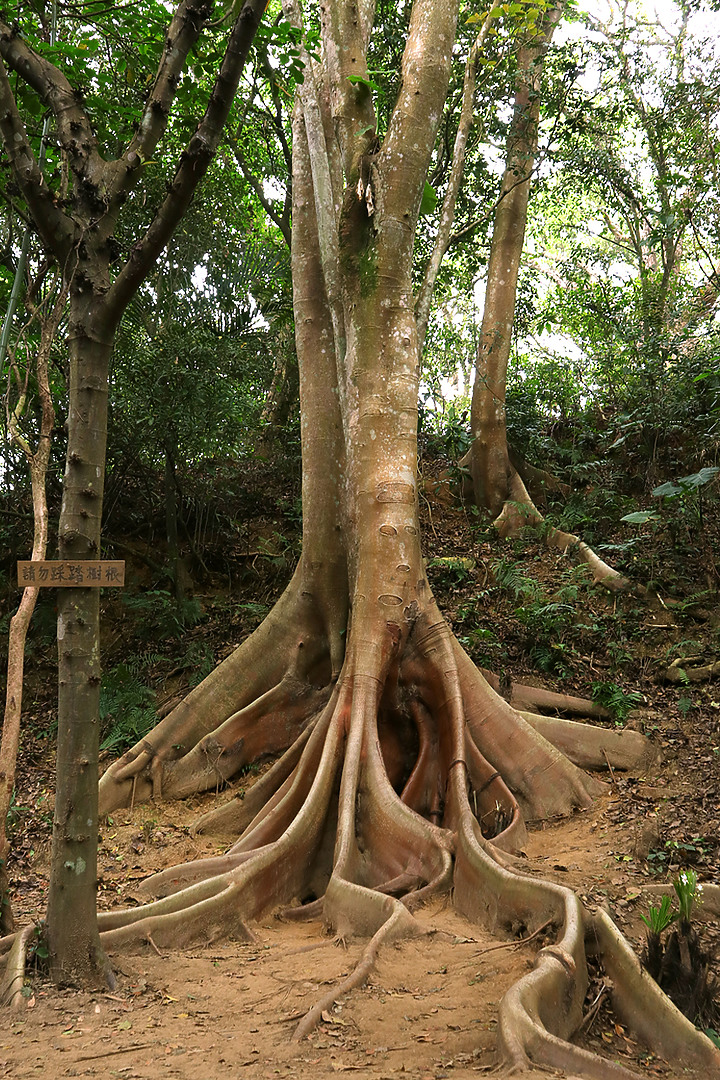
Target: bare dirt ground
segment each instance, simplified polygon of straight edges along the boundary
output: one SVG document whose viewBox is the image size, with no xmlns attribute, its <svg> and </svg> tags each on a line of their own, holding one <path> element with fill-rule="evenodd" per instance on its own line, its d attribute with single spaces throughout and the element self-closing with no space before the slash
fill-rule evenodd
<svg viewBox="0 0 720 1080">
<path fill-rule="evenodd" d="M 384 949 L 369 982 L 326 1011 L 322 1025 L 302 1044 L 290 1041 L 297 1020 L 356 965 L 363 943 L 334 941 L 317 921 L 299 925 L 270 916 L 254 928 L 254 943 L 218 942 L 185 950 L 157 953 L 149 944 L 140 954 L 112 956 L 118 984 L 113 992 L 57 991 L 38 974 L 28 986 L 24 1007 L 5 1018 L 0 1037 L 0 1076 L 22 1080 L 40 1075 L 137 1078 L 231 1076 L 255 1080 L 311 1074 L 318 1078 L 353 1072 L 373 1078 L 408 1076 L 408 1080 L 472 1077 L 492 1072 L 496 1066 L 495 1033 L 498 1001 L 511 984 L 531 966 L 543 937 L 527 943 L 501 942 L 454 912 L 450 897 L 418 912 L 419 937 Z M 640 935 L 642 871 L 631 854 L 637 841 L 637 823 L 620 825 L 610 820 L 627 801 L 612 784 L 592 810 L 530 832 L 527 848 L 528 866 L 579 890 L 590 906 L 604 902 L 632 935 Z M 191 836 L 189 827 L 216 796 L 210 795 L 175 804 L 142 806 L 114 813 L 102 829 L 100 902 L 103 907 L 132 904 L 135 883 L 153 870 L 225 849 L 217 838 Z M 680 1075 L 637 1043 L 604 1003 L 580 1038 L 584 1046 L 634 1067 L 646 1077 Z M 35 874 L 18 880 L 14 906 L 22 922 L 43 910 L 46 884 L 46 848 L 35 852 Z M 642 778 L 656 792 L 668 790 L 666 774 Z M 590 1008 L 602 984 L 600 973 L 593 973 L 587 1004 Z"/>
</svg>

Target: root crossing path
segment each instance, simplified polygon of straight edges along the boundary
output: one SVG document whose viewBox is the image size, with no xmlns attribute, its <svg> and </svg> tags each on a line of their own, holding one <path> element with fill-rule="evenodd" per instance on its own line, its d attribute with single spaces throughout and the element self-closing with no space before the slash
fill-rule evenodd
<svg viewBox="0 0 720 1080">
<path fill-rule="evenodd" d="M 140 955 L 122 956 L 123 977 L 112 996 L 68 992 L 58 995 L 36 993 L 34 1007 L 16 1012 L 4 1027 L 2 1062 L 12 1080 L 29 1080 L 42 1070 L 51 1075 L 139 1076 L 142 1080 L 165 1080 L 169 1076 L 273 1080 L 310 1075 L 319 1080 L 345 1075 L 377 1080 L 393 1076 L 416 1080 L 444 1071 L 461 1080 L 487 1075 L 496 1063 L 497 1003 L 514 980 L 523 974 L 544 940 L 537 939 L 526 946 L 492 949 L 498 940 L 465 920 L 440 899 L 430 902 L 416 914 L 424 934 L 381 950 L 368 983 L 325 1011 L 310 1037 L 295 1043 L 291 1037 L 300 1017 L 353 969 L 365 948 L 362 941 L 344 943 L 321 934 L 318 922 L 291 922 L 268 918 L 256 925 L 254 943 L 221 941 L 208 946 L 158 954 L 148 946 Z M 164 823 L 177 807 L 160 814 Z"/>
</svg>

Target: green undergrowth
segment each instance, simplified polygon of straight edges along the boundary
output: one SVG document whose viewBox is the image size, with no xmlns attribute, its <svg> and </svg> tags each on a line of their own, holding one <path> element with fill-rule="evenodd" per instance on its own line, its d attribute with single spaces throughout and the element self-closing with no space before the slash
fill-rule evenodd
<svg viewBox="0 0 720 1080">
<path fill-rule="evenodd" d="M 100 696 L 100 748 L 114 755 L 122 752 L 145 736 L 157 722 L 159 701 L 170 675 L 181 676 L 183 686 L 190 688 L 200 682 L 212 669 L 215 663 L 215 655 L 208 643 L 188 635 L 204 619 L 203 610 L 198 598 L 190 597 L 177 601 L 164 589 L 123 593 L 120 606 L 124 611 L 123 627 L 124 657 L 103 672 Z"/>
</svg>

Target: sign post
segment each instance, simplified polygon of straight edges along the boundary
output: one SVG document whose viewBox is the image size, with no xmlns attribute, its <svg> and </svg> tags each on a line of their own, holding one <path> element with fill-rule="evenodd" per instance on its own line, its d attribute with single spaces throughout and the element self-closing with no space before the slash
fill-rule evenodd
<svg viewBox="0 0 720 1080">
<path fill-rule="evenodd" d="M 53 561 L 17 561 L 17 583 L 20 588 L 33 587 L 37 588 L 82 587 L 124 587 L 125 561 L 92 560 L 84 561 L 61 560 Z"/>
</svg>

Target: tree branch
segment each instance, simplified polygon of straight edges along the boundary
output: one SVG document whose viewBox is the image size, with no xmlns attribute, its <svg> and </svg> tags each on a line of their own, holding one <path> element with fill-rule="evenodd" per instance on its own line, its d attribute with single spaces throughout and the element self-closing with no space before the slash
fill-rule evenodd
<svg viewBox="0 0 720 1080">
<path fill-rule="evenodd" d="M 273 126 L 280 144 L 288 175 L 288 188 L 291 188 L 292 164 L 292 153 L 285 134 L 283 123 L 282 105 L 277 85 L 277 76 L 265 58 L 262 62 L 263 71 L 268 81 L 271 95 L 275 110 L 273 121 Z"/>
<path fill-rule="evenodd" d="M 187 208 L 216 151 L 233 102 L 243 68 L 266 5 L 266 0 L 246 0 L 232 30 L 226 51 L 204 115 L 181 158 L 166 197 L 141 241 L 136 245 L 123 269 L 107 293 L 107 304 L 110 312 L 121 313 L 147 275 L 170 238 Z"/>
<path fill-rule="evenodd" d="M 106 172 L 106 165 L 99 152 L 96 137 L 86 113 L 80 103 L 79 97 L 63 73 L 51 63 L 33 51 L 20 36 L 18 30 L 0 19 L 0 54 L 6 65 L 14 71 L 36 92 L 43 102 L 51 108 L 56 120 L 59 140 L 68 157 L 70 167 L 75 175 L 97 187 L 101 186 Z"/>
<path fill-rule="evenodd" d="M 125 158 L 135 153 L 143 160 L 148 160 L 166 128 L 169 114 L 189 52 L 197 41 L 205 24 L 212 14 L 212 0 L 182 0 L 168 28 L 163 52 L 153 86 L 147 100 L 137 133 L 128 147 Z"/>
<path fill-rule="evenodd" d="M 320 6 L 320 13 L 324 53 L 324 70 L 329 93 L 332 120 L 338 138 L 345 181 L 354 186 L 360 158 L 367 153 L 376 136 L 376 117 L 371 91 L 364 81 L 368 79 L 367 58 L 368 38 L 364 35 L 371 30 L 371 22 L 365 28 L 358 17 L 358 7 L 354 0 L 337 0 L 332 4 Z"/>
<path fill-rule="evenodd" d="M 54 254 L 63 263 L 73 244 L 74 230 L 72 221 L 55 204 L 52 193 L 45 180 L 34 155 L 10 85 L 5 65 L 0 58 L 0 131 L 14 176 L 26 202 L 45 248 Z"/>
<path fill-rule="evenodd" d="M 163 51 L 153 85 L 145 103 L 142 117 L 137 131 L 122 157 L 114 163 L 115 175 L 110 192 L 110 200 L 114 202 L 125 194 L 133 186 L 140 168 L 152 155 L 166 129 L 170 112 L 189 53 L 197 41 L 212 12 L 212 0 L 182 0 L 167 29 Z"/>
<path fill-rule="evenodd" d="M 299 47 L 304 69 L 304 80 L 298 88 L 298 96 L 307 138 L 317 224 L 318 239 L 326 293 L 331 313 L 338 370 L 338 384 L 341 400 L 346 391 L 344 372 L 345 350 L 345 331 L 341 297 L 338 230 L 341 194 L 337 191 L 338 181 L 334 185 L 330 153 L 327 142 L 314 66 L 302 40 Z M 296 0 L 282 0 L 283 11 L 290 24 L 302 31 L 302 21 Z"/>
<path fill-rule="evenodd" d="M 287 172 L 286 195 L 282 214 L 278 213 L 266 197 L 261 183 L 248 167 L 239 138 L 245 119 L 236 127 L 237 135 L 229 135 L 228 140 L 238 163 L 246 180 L 254 190 L 264 210 L 281 232 L 289 248 L 291 244 L 290 210 L 291 196 L 292 153 L 288 144 L 283 125 L 282 105 L 277 85 L 277 75 L 267 60 L 267 55 L 259 56 L 259 64 L 270 91 L 274 112 L 263 103 L 264 115 L 268 117 L 279 143 Z M 273 156 L 270 140 L 265 133 L 265 139 L 271 161 Z M 250 100 L 256 95 L 254 85 L 252 93 Z"/>
<path fill-rule="evenodd" d="M 422 354 L 427 328 L 432 297 L 438 273 L 444 256 L 450 243 L 457 199 L 462 181 L 467 143 L 474 115 L 474 99 L 480 51 L 494 19 L 493 14 L 488 14 L 469 53 L 465 69 L 461 110 L 454 145 L 449 179 L 442 207 L 441 216 L 432 253 L 426 269 L 416 302 L 416 313 L 418 329 L 418 354 Z"/>
<path fill-rule="evenodd" d="M 246 181 L 250 185 L 264 210 L 267 215 L 281 232 L 289 248 L 291 241 L 291 233 L 289 223 L 284 216 L 278 215 L 274 209 L 271 202 L 266 198 L 262 185 L 248 167 L 242 150 L 237 141 L 232 138 L 231 143 L 233 153 Z"/>
<path fill-rule="evenodd" d="M 388 212 L 402 222 L 405 228 L 413 229 L 419 210 L 424 185 L 416 179 L 427 175 L 448 86 L 453 43 L 455 39 L 458 4 L 457 0 L 414 0 L 407 39 L 402 60 L 402 82 L 380 155 L 392 163 L 387 171 L 387 178 L 392 177 L 384 197 Z M 409 177 L 416 188 L 415 201 L 408 214 L 406 183 Z M 428 116 L 434 121 L 428 125 Z"/>
</svg>

